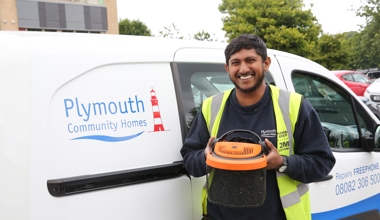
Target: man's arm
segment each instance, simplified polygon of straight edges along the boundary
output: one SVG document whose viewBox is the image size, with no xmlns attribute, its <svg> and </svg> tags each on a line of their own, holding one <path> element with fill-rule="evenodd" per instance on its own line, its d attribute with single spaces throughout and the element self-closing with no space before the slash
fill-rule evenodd
<svg viewBox="0 0 380 220">
<path fill-rule="evenodd" d="M 198 177 L 202 176 L 206 174 L 205 149 L 208 143 L 210 138 L 204 118 L 200 110 L 197 115 L 196 115 L 190 128 L 190 130 L 180 151 L 184 161 L 184 166 L 187 171 L 194 177 Z"/>
</svg>

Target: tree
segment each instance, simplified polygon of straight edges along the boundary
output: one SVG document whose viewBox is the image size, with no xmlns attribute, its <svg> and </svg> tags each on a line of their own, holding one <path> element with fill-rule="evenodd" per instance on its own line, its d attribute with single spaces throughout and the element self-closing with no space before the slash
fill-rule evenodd
<svg viewBox="0 0 380 220">
<path fill-rule="evenodd" d="M 340 34 L 334 35 L 324 34 L 319 38 L 317 46 L 317 53 L 313 55 L 313 60 L 318 63 L 331 70 L 346 69 L 349 56 L 345 49 L 346 33 L 342 33 L 344 34 Z"/>
<path fill-rule="evenodd" d="M 359 40 L 359 34 L 361 33 L 354 31 L 350 31 L 352 32 L 347 32 L 343 33 L 344 39 L 341 41 L 342 45 L 342 49 L 347 55 L 347 59 L 345 65 L 342 65 L 344 66 L 339 69 L 359 69 L 356 60 L 358 58 L 354 57 L 356 56 L 355 48 Z"/>
<path fill-rule="evenodd" d="M 124 19 L 119 22 L 119 33 L 123 35 L 129 35 L 148 36 L 152 36 L 151 33 L 150 29 L 142 22 L 138 20 L 134 20 L 130 21 L 129 19 Z"/>
<path fill-rule="evenodd" d="M 179 28 L 173 23 L 172 22 L 171 26 L 165 26 L 163 31 L 159 31 L 160 37 L 168 38 L 183 39 L 189 39 L 189 40 L 193 39 L 201 41 L 218 41 L 214 33 L 212 36 L 207 32 L 204 31 L 204 30 L 197 32 L 192 36 L 189 34 L 188 33 L 188 37 L 184 37 L 181 33 Z"/>
<path fill-rule="evenodd" d="M 227 16 L 223 18 L 224 25 L 223 30 L 226 31 L 226 36 L 229 40 L 243 33 L 254 33 L 261 37 L 266 43 L 269 48 L 285 51 L 306 57 L 310 57 L 313 53 L 315 49 L 315 43 L 318 39 L 318 36 L 321 32 L 321 26 L 317 21 L 310 10 L 303 10 L 303 0 L 224 0 L 219 7 L 219 11 Z"/>
<path fill-rule="evenodd" d="M 195 33 L 193 37 L 195 40 L 206 41 L 218 41 L 217 37 L 216 39 L 215 37 L 215 33 L 212 37 L 207 31 L 206 33 L 203 29 L 202 31 Z"/>
<path fill-rule="evenodd" d="M 366 25 L 363 29 L 358 35 L 354 37 L 352 44 L 352 55 L 353 53 L 352 61 L 354 65 L 358 68 L 365 69 L 367 68 L 380 67 L 380 32 L 379 34 L 380 26 L 380 0 L 367 0 L 367 4 L 363 6 L 358 10 L 357 15 L 361 16 L 366 18 Z"/>
<path fill-rule="evenodd" d="M 172 22 L 171 26 L 165 26 L 163 31 L 159 31 L 160 37 L 168 38 L 185 39 L 183 35 L 180 34 L 180 29 L 173 23 Z"/>
<path fill-rule="evenodd" d="M 206 33 L 204 30 L 197 32 L 191 36 L 189 33 L 187 37 L 184 37 L 181 33 L 179 28 L 173 23 L 172 22 L 171 26 L 165 26 L 163 31 L 159 31 L 160 37 L 168 38 L 183 39 L 189 39 L 189 40 L 193 39 L 201 41 L 218 41 L 218 40 L 213 33 L 212 37 L 207 31 Z"/>
</svg>

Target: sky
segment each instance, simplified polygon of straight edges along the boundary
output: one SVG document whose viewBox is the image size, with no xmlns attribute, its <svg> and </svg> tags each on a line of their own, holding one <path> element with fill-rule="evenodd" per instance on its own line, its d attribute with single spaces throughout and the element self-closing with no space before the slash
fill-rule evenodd
<svg viewBox="0 0 380 220">
<path fill-rule="evenodd" d="M 198 32 L 203 31 L 208 32 L 213 38 L 219 41 L 225 41 L 224 32 L 222 29 L 223 23 L 221 19 L 225 16 L 219 12 L 218 7 L 222 0 L 158 0 L 117 0 L 118 16 L 118 20 L 128 19 L 131 20 L 138 20 L 144 23 L 151 31 L 154 36 L 160 36 L 159 31 L 164 31 L 165 27 L 170 27 L 174 24 L 177 28 L 182 36 L 188 38 Z M 359 31 L 359 24 L 365 24 L 365 18 L 357 17 L 355 12 L 361 5 L 363 0 L 304 0 L 304 4 L 308 9 L 313 3 L 312 12 L 322 26 L 323 33 L 335 34 L 350 31 Z"/>
</svg>

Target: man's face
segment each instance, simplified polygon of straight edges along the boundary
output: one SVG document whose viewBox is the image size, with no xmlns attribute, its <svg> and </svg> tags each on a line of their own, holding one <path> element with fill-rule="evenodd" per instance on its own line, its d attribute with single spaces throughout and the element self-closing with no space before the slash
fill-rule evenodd
<svg viewBox="0 0 380 220">
<path fill-rule="evenodd" d="M 228 65 L 225 65 L 225 68 L 228 73 L 231 80 L 235 84 L 236 89 L 244 93 L 249 93 L 254 91 L 258 88 L 264 84 L 264 73 L 269 70 L 270 60 L 269 56 L 263 63 L 261 56 L 257 54 L 254 49 L 246 50 L 248 49 L 242 49 L 231 56 Z"/>
</svg>

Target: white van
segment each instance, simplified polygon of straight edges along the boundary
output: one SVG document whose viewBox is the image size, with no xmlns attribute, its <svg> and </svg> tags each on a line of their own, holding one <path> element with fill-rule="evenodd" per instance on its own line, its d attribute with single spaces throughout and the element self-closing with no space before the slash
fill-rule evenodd
<svg viewBox="0 0 380 220">
<path fill-rule="evenodd" d="M 206 178 L 194 178 L 188 175 L 183 167 L 180 149 L 193 118 L 205 98 L 233 87 L 223 66 L 225 43 L 199 42 L 150 37 L 62 33 L 24 32 L 11 32 L 1 31 L 0 37 L 0 219 L 24 220 L 143 219 L 188 220 L 201 218 L 201 188 Z M 313 219 L 380 219 L 380 137 L 379 121 L 360 99 L 340 81 L 325 68 L 309 60 L 283 52 L 268 50 L 272 62 L 270 70 L 266 75 L 266 81 L 279 87 L 304 94 L 311 102 L 319 115 L 337 161 L 329 176 L 310 185 Z"/>
</svg>

